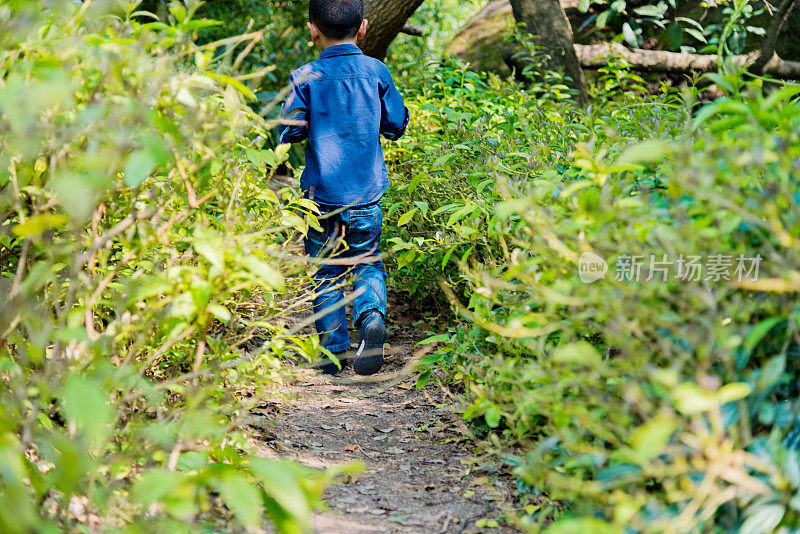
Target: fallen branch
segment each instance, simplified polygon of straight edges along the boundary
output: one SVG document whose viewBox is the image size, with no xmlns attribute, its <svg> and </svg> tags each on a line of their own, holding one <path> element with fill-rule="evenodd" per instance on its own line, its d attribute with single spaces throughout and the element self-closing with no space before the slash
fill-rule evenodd
<svg viewBox="0 0 800 534">
<path fill-rule="evenodd" d="M 415 36 L 424 36 L 426 33 L 423 27 L 407 23 L 401 28 L 400 33 Z"/>
<path fill-rule="evenodd" d="M 713 72 L 718 70 L 718 55 L 687 54 L 664 51 L 658 51 L 638 49 L 630 49 L 618 43 L 604 43 L 592 45 L 575 45 L 575 50 L 582 67 L 586 69 L 597 69 L 608 65 L 608 56 L 616 56 L 624 58 L 634 69 L 650 72 L 671 73 Z M 762 73 L 771 75 L 777 78 L 800 80 L 800 62 L 786 61 L 774 54 L 764 66 Z M 739 67 L 751 67 L 760 57 L 761 52 L 757 51 L 750 54 L 731 56 L 725 60 Z"/>
</svg>

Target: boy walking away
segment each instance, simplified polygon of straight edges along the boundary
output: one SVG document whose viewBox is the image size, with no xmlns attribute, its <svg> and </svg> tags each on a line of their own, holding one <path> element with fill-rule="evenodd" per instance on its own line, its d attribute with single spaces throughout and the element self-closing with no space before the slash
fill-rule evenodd
<svg viewBox="0 0 800 534">
<path fill-rule="evenodd" d="M 394 141 L 403 135 L 409 120 L 409 114 L 387 68 L 382 62 L 364 55 L 355 43 L 365 36 L 368 22 L 364 17 L 364 0 L 310 0 L 308 25 L 313 41 L 321 51 L 319 59 L 300 68 L 291 75 L 292 90 L 282 108 L 281 117 L 289 123 L 280 126 L 281 142 L 297 142 L 307 139 L 306 166 L 301 178 L 301 187 L 307 196 L 320 206 L 322 232 L 311 229 L 305 241 L 306 254 L 319 258 L 350 259 L 349 265 L 323 264 L 316 275 L 317 295 L 314 304 L 314 313 L 330 311 L 315 322 L 326 349 L 334 353 L 343 365 L 350 346 L 342 283 L 347 276 L 352 276 L 356 296 L 353 302 L 354 327 L 359 330 L 360 340 L 353 362 L 354 370 L 363 376 L 379 372 L 384 360 L 386 298 L 385 267 L 379 257 L 382 220 L 382 197 L 389 184 L 379 135 Z M 337 374 L 341 368 L 328 359 L 319 368 L 327 374 Z"/>
</svg>

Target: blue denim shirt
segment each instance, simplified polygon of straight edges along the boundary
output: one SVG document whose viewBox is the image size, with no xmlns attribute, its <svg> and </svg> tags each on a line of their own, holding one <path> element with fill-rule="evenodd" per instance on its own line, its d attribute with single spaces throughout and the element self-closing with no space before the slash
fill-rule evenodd
<svg viewBox="0 0 800 534">
<path fill-rule="evenodd" d="M 292 89 L 280 111 L 282 119 L 299 122 L 291 125 L 282 124 L 279 129 L 282 142 L 293 143 L 308 139 L 306 150 L 306 166 L 301 179 L 301 187 L 311 199 L 333 206 L 360 206 L 378 202 L 388 186 L 388 177 L 380 141 L 380 134 L 393 141 L 403 136 L 409 120 L 409 114 L 386 66 L 382 62 L 364 55 L 356 45 L 345 44 L 331 46 L 322 52 L 318 59 L 296 70 L 290 77 Z"/>
</svg>

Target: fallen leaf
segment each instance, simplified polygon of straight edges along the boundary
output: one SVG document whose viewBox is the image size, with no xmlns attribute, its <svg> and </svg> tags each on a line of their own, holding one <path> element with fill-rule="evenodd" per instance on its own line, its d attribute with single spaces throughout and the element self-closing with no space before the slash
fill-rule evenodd
<svg viewBox="0 0 800 534">
<path fill-rule="evenodd" d="M 395 429 L 393 428 L 385 428 L 373 427 L 375 430 L 385 434 L 387 434 L 393 431 Z"/>
<path fill-rule="evenodd" d="M 383 515 L 387 512 L 385 510 L 379 509 L 371 509 L 373 510 L 369 510 L 369 513 L 373 515 Z"/>
<path fill-rule="evenodd" d="M 386 453 L 399 455 L 401 454 L 405 454 L 404 450 L 397 447 L 391 447 L 385 451 L 388 452 Z"/>
<path fill-rule="evenodd" d="M 351 432 L 355 430 L 356 428 L 356 426 L 352 423 L 348 421 L 344 423 L 344 427 L 346 431 Z"/>
<path fill-rule="evenodd" d="M 486 485 L 489 481 L 487 476 L 482 476 L 473 480 L 472 483 L 473 486 Z"/>
<path fill-rule="evenodd" d="M 349 452 L 354 453 L 358 449 L 358 445 L 357 444 L 353 444 L 355 445 L 345 446 L 343 450 L 346 452 Z"/>
<path fill-rule="evenodd" d="M 414 388 L 414 385 L 406 383 L 402 383 L 397 385 L 397 387 L 401 389 L 410 390 Z"/>
<path fill-rule="evenodd" d="M 373 440 L 380 441 L 386 440 L 388 436 L 384 435 L 379 435 L 374 437 L 373 436 Z"/>
<path fill-rule="evenodd" d="M 325 430 L 332 430 L 336 427 L 333 426 L 324 424 L 320 424 L 320 427 Z"/>
</svg>

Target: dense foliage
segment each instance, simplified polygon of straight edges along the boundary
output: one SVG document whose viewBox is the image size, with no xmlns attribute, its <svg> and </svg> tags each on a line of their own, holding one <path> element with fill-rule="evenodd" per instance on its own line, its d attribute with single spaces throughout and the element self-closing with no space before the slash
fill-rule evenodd
<svg viewBox="0 0 800 534">
<path fill-rule="evenodd" d="M 647 94 L 644 81 L 616 59 L 593 80 L 591 107 L 579 108 L 559 73 L 545 71 L 526 87 L 431 56 L 447 39 L 447 28 L 468 17 L 473 2 L 426 2 L 412 22 L 426 22 L 427 37 L 400 37 L 389 56 L 414 118 L 407 138 L 386 147 L 393 183 L 386 199 L 386 243 L 394 285 L 429 303 L 450 304 L 456 317 L 448 332 L 434 337 L 442 345 L 421 361 L 419 386 L 436 379 L 464 396 L 464 415 L 478 438 L 478 452 L 492 452 L 514 472 L 520 495 L 519 517 L 506 518 L 533 532 L 791 532 L 800 528 L 800 319 L 800 195 L 800 86 L 767 86 L 732 71 L 706 77 L 724 95 L 704 108 L 696 85 Z M 0 532 L 51 532 L 83 529 L 161 532 L 258 528 L 269 518 L 280 532 L 307 532 L 322 492 L 335 474 L 257 456 L 243 424 L 262 387 L 280 382 L 285 371 L 279 358 L 316 358 L 318 338 L 299 335 L 289 316 L 310 301 L 307 266 L 295 254 L 317 208 L 289 183 L 274 180 L 275 170 L 291 157 L 289 171 L 301 167 L 300 150 L 274 144 L 274 118 L 289 72 L 315 55 L 305 38 L 304 2 L 70 2 L 2 0 L 0 6 L 0 288 L 6 296 L 0 324 Z M 702 23 L 681 11 L 689 2 L 581 2 L 598 28 L 610 26 L 633 46 L 657 39 L 660 48 L 735 53 L 745 50 L 759 6 L 738 0 L 710 4 L 719 17 Z"/>
<path fill-rule="evenodd" d="M 270 127 L 243 103 L 252 96 L 215 44 L 196 46 L 190 37 L 210 23 L 193 18 L 194 3 L 171 5 L 172 24 L 130 20 L 135 2 L 118 9 L 116 3 L 1 2 L 0 6 L 0 286 L 6 298 L 0 323 L 0 532 L 68 532 L 80 523 L 95 529 L 127 528 L 137 531 L 192 531 L 202 524 L 261 526 L 265 514 L 284 532 L 308 531 L 311 512 L 331 474 L 256 457 L 242 423 L 260 386 L 280 380 L 278 356 L 317 350 L 284 329 L 285 313 L 308 298 L 296 265 L 282 259 L 306 226 L 301 214 L 311 208 L 290 188 L 278 189 L 268 181 L 287 151 L 260 150 Z M 267 341 L 248 354 L 243 344 L 256 336 Z"/>
<path fill-rule="evenodd" d="M 463 323 L 446 337 L 446 348 L 424 359 L 423 383 L 437 367 L 467 391 L 470 403 L 465 413 L 496 447 L 517 444 L 504 461 L 513 466 L 528 503 L 522 523 L 535 530 L 557 517 L 550 532 L 686 531 L 771 532 L 780 525 L 796 529 L 800 510 L 800 451 L 797 446 L 798 266 L 800 223 L 796 192 L 800 152 L 800 86 L 765 91 L 757 85 L 743 85 L 737 74 L 712 77 L 727 95 L 694 114 L 696 94 L 690 89 L 647 97 L 630 90 L 640 82 L 620 67 L 605 70 L 593 106 L 584 113 L 558 97 L 558 86 L 525 91 L 445 62 L 409 80 L 407 95 L 416 116 L 410 137 L 393 151 L 395 183 L 388 202 L 389 248 L 396 254 L 396 279 L 412 292 L 422 293 L 438 280 Z M 579 268 L 587 260 L 608 262 L 608 274 L 591 284 L 582 280 Z M 686 267 L 694 257 L 704 270 L 698 274 Z M 761 257 L 757 276 L 749 259 Z"/>
<path fill-rule="evenodd" d="M 616 31 L 629 46 L 640 48 L 646 45 L 664 49 L 689 53 L 715 53 L 720 49 L 735 54 L 740 54 L 758 47 L 766 31 L 764 24 L 773 8 L 746 0 L 713 0 L 706 2 L 679 0 L 614 0 L 610 2 L 594 2 L 590 0 L 581 0 L 577 6 L 582 12 L 593 12 L 580 29 L 584 36 L 608 28 Z"/>
</svg>

